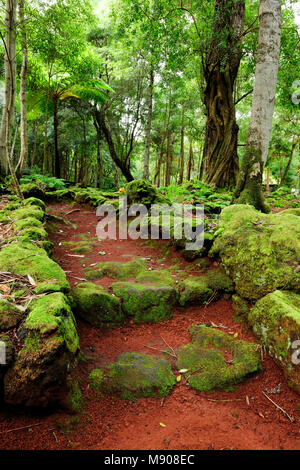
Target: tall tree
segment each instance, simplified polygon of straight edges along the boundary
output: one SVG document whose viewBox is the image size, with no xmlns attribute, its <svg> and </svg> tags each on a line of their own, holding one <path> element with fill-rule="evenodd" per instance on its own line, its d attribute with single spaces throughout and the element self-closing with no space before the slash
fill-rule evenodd
<svg viewBox="0 0 300 470">
<path fill-rule="evenodd" d="M 264 200 L 262 189 L 262 181 L 263 169 L 267 159 L 272 126 L 279 61 L 281 26 L 281 0 L 261 0 L 259 10 L 259 37 L 255 75 L 255 81 L 250 124 L 248 129 L 246 146 L 235 194 L 235 199 L 237 203 L 246 203 L 254 205 L 257 209 L 263 212 L 269 212 Z"/>
<path fill-rule="evenodd" d="M 206 176 L 206 181 L 216 187 L 224 187 L 236 183 L 238 172 L 238 159 L 237 150 L 238 128 L 236 121 L 234 100 L 233 96 L 234 86 L 238 71 L 241 58 L 241 41 L 243 34 L 245 10 L 245 2 L 241 0 L 230 1 L 226 0 L 215 0 L 215 16 L 211 39 L 204 62 L 203 69 L 206 85 L 204 93 L 204 100 L 207 118 L 204 152 L 204 168 Z"/>
</svg>

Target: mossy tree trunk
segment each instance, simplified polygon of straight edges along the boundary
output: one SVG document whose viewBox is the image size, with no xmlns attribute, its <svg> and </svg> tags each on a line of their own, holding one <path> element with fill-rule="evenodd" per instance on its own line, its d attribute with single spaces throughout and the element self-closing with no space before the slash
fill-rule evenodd
<svg viewBox="0 0 300 470">
<path fill-rule="evenodd" d="M 222 188 L 236 183 L 238 174 L 238 158 L 237 149 L 238 127 L 236 121 L 233 93 L 234 85 L 237 75 L 241 58 L 241 49 L 240 45 L 243 33 L 245 10 L 245 2 L 240 0 L 229 2 L 225 0 L 216 0 L 215 7 L 215 15 L 213 33 L 203 67 L 206 86 L 204 93 L 204 101 L 207 116 L 205 142 L 203 155 L 204 163 L 205 180 L 214 186 Z"/>
<path fill-rule="evenodd" d="M 279 61 L 281 26 L 281 0 L 261 0 L 259 12 L 260 25 L 259 30 L 259 37 L 255 75 L 255 82 L 250 123 L 248 130 L 246 147 L 234 196 L 234 202 L 242 204 L 251 204 L 258 210 L 268 213 L 269 209 L 265 204 L 262 189 L 262 185 L 263 169 L 267 159 L 269 144 L 271 133 Z"/>
</svg>

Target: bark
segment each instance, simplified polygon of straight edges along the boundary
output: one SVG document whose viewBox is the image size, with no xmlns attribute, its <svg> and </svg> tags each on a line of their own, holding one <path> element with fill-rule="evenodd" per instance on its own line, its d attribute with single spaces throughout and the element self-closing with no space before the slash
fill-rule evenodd
<svg viewBox="0 0 300 470">
<path fill-rule="evenodd" d="M 171 135 L 171 131 L 169 130 L 167 134 L 167 146 L 166 165 L 165 185 L 166 186 L 170 185 L 171 177 L 172 156 L 172 150 Z"/>
<path fill-rule="evenodd" d="M 28 59 L 27 46 L 27 36 L 25 22 L 25 16 L 24 12 L 25 4 L 25 0 L 19 0 L 19 14 L 20 26 L 22 38 L 21 37 L 22 59 L 21 75 L 20 84 L 20 92 L 21 114 L 20 129 L 21 145 L 20 156 L 16 171 L 19 170 L 19 174 L 22 175 L 24 171 L 27 162 L 28 152 L 27 129 L 27 99 L 26 95 L 27 83 Z"/>
<path fill-rule="evenodd" d="M 180 170 L 179 179 L 178 183 L 181 184 L 182 184 L 184 173 L 184 147 L 185 127 L 185 109 L 183 105 L 182 107 L 182 114 L 181 133 L 181 151 Z"/>
<path fill-rule="evenodd" d="M 281 24 L 281 0 L 260 0 L 259 17 L 260 22 L 259 31 L 259 36 L 256 67 L 255 72 L 255 82 L 252 105 L 250 124 L 248 130 L 245 153 L 244 155 L 234 198 L 238 203 L 246 203 L 254 205 L 257 209 L 267 213 L 269 210 L 264 201 L 262 190 L 262 178 L 264 165 L 266 161 L 270 139 L 275 98 L 276 85 L 278 70 L 280 46 Z"/>
<path fill-rule="evenodd" d="M 191 173 L 193 166 L 193 144 L 191 139 L 190 143 L 189 154 L 188 166 L 187 173 L 187 180 L 190 181 L 191 179 Z"/>
<path fill-rule="evenodd" d="M 34 135 L 33 149 L 32 151 L 31 162 L 30 166 L 32 169 L 35 164 L 37 152 L 37 140 L 38 124 L 36 119 L 34 122 L 34 127 L 33 131 Z"/>
<path fill-rule="evenodd" d="M 237 149 L 238 127 L 236 121 L 233 92 L 241 58 L 241 51 L 240 42 L 243 32 L 245 12 L 245 1 L 237 0 L 229 5 L 227 0 L 216 0 L 215 9 L 215 21 L 211 43 L 204 64 L 204 75 L 206 83 L 206 88 L 204 94 L 204 101 L 207 116 L 205 142 L 203 155 L 205 176 L 206 181 L 216 187 L 222 188 L 236 183 L 238 172 L 238 158 Z"/>
<path fill-rule="evenodd" d="M 144 166 L 143 177 L 144 179 L 149 180 L 149 160 L 150 154 L 151 132 L 152 121 L 153 103 L 153 94 L 154 76 L 154 72 L 152 64 L 151 67 L 149 77 L 148 100 L 148 109 L 146 129 L 145 142 Z"/>
<path fill-rule="evenodd" d="M 16 85 L 16 20 L 17 0 L 6 0 L 5 31 L 5 38 L 1 35 L 5 50 L 4 57 L 5 85 L 3 111 L 0 133 L 0 177 L 4 178 L 8 173 L 12 133 L 13 128 L 15 113 Z M 8 144 L 10 148 L 6 148 Z"/>
<path fill-rule="evenodd" d="M 124 176 L 128 182 L 134 180 L 130 170 L 130 155 L 132 151 L 133 147 L 133 143 L 132 141 L 128 151 L 124 159 L 120 159 L 117 154 L 112 136 L 110 130 L 109 126 L 105 118 L 106 108 L 104 104 L 101 112 L 97 109 L 93 112 L 95 112 L 95 117 L 100 128 L 106 140 L 112 160 L 121 171 Z"/>
<path fill-rule="evenodd" d="M 292 146 L 290 154 L 288 161 L 288 162 L 285 169 L 280 181 L 279 187 L 283 186 L 286 180 L 290 166 L 292 162 L 294 151 L 296 147 L 297 143 L 294 141 L 292 144 Z"/>
<path fill-rule="evenodd" d="M 52 98 L 53 102 L 53 114 L 54 136 L 54 173 L 57 178 L 61 178 L 61 165 L 59 152 L 58 139 L 58 123 L 59 125 L 58 116 L 58 97 L 54 94 Z"/>
</svg>

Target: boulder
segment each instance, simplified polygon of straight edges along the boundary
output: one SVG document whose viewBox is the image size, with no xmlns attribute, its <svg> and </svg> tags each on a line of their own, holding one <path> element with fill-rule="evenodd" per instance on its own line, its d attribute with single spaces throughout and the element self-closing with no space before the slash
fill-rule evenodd
<svg viewBox="0 0 300 470">
<path fill-rule="evenodd" d="M 121 302 L 117 297 L 107 292 L 105 288 L 101 286 L 88 282 L 84 282 L 77 285 L 72 291 L 72 297 L 74 301 L 74 312 L 81 318 L 96 327 L 113 326 L 122 323 L 124 319 L 124 315 L 121 308 Z"/>
<path fill-rule="evenodd" d="M 227 272 L 235 283 L 236 292 L 240 297 L 250 300 L 256 300 L 277 289 L 283 289 L 300 291 L 300 245 L 299 241 L 300 235 L 300 219 L 295 213 L 288 210 L 275 214 L 263 214 L 255 210 L 252 206 L 244 205 L 233 205 L 223 210 L 220 217 L 220 226 L 216 234 L 216 238 L 210 253 L 220 257 Z"/>
<path fill-rule="evenodd" d="M 112 283 L 113 294 L 122 299 L 122 307 L 126 316 L 132 318 L 134 322 L 138 323 L 147 322 L 156 322 L 163 321 L 172 317 L 172 310 L 177 301 L 178 295 L 176 290 L 172 287 L 168 285 L 154 284 L 147 284 L 124 282 Z"/>
<path fill-rule="evenodd" d="M 76 360 L 79 350 L 79 342 L 76 330 L 74 318 L 67 299 L 62 293 L 54 293 L 40 298 L 31 304 L 29 314 L 18 330 L 17 336 L 21 340 L 22 348 L 17 354 L 14 364 L 9 368 L 4 377 L 4 399 L 7 404 L 43 407 L 59 403 L 70 406 L 70 394 L 74 387 L 72 374 L 76 365 Z"/>
<path fill-rule="evenodd" d="M 195 325 L 190 330 L 193 342 L 182 347 L 178 353 L 178 370 L 185 369 L 184 375 L 190 386 L 197 390 L 205 392 L 223 389 L 227 391 L 232 390 L 234 386 L 240 382 L 246 377 L 255 373 L 261 369 L 260 352 L 255 344 L 236 339 L 228 334 L 210 327 Z"/>
<path fill-rule="evenodd" d="M 16 327 L 20 322 L 24 316 L 24 312 L 22 312 L 11 302 L 4 300 L 0 300 L 0 331 L 7 331 L 11 329 Z"/>
<path fill-rule="evenodd" d="M 249 314 L 248 319 L 255 333 L 266 348 L 277 364 L 281 367 L 290 387 L 300 394 L 300 295 L 292 292 L 276 290 L 259 300 Z"/>
<path fill-rule="evenodd" d="M 90 381 L 91 387 L 101 393 L 120 396 L 121 398 L 129 400 L 134 400 L 141 397 L 162 397 L 166 396 L 170 393 L 176 382 L 175 376 L 173 374 L 169 363 L 163 359 L 156 359 L 145 354 L 130 352 L 121 355 L 116 363 L 111 364 L 106 370 L 95 369 L 90 375 Z"/>
</svg>

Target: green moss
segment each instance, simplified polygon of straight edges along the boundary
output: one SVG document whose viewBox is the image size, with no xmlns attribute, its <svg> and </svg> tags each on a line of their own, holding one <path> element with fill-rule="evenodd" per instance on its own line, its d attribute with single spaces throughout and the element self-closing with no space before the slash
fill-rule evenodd
<svg viewBox="0 0 300 470">
<path fill-rule="evenodd" d="M 40 347 L 41 343 L 41 339 L 39 335 L 33 335 L 25 338 L 24 342 L 24 346 L 22 350 L 21 349 L 21 354 L 28 353 L 26 352 L 38 351 Z"/>
<path fill-rule="evenodd" d="M 139 180 L 135 180 L 131 182 L 126 185 L 126 192 L 128 200 L 128 205 L 138 204 L 142 204 L 148 207 L 152 204 L 156 204 L 163 203 L 170 204 L 169 200 L 161 194 L 157 192 L 156 188 L 149 182 L 146 180 L 143 179 Z"/>
<path fill-rule="evenodd" d="M 271 293 L 259 300 L 249 314 L 248 319 L 255 333 L 277 363 L 283 370 L 285 376 L 290 386 L 300 394 L 300 375 L 299 366 L 293 362 L 292 357 L 295 351 L 292 346 L 295 341 L 299 340 L 300 336 L 300 296 L 292 292 L 278 291 Z"/>
<path fill-rule="evenodd" d="M 299 291 L 300 281 L 300 272 L 297 268 L 300 255 L 299 239 L 300 235 L 300 219 L 296 215 L 284 212 L 276 214 L 264 215 L 257 211 L 253 207 L 245 205 L 234 205 L 223 210 L 220 219 L 220 223 L 224 230 L 216 239 L 211 251 L 211 255 L 219 255 L 226 270 L 235 283 L 236 291 L 239 296 L 249 300 L 255 300 L 277 289 L 287 289 Z"/>
<path fill-rule="evenodd" d="M 36 227 L 40 227 L 42 226 L 42 222 L 39 220 L 35 218 L 31 217 L 28 217 L 30 218 L 18 220 L 14 222 L 15 228 L 16 226 L 17 231 L 21 231 L 25 229 L 26 228 Z"/>
<path fill-rule="evenodd" d="M 93 284 L 94 283 L 85 282 L 77 285 L 72 291 L 72 296 L 75 306 L 75 311 L 79 316 L 93 325 L 98 327 L 109 326 L 113 326 L 121 323 L 124 319 L 124 314 L 122 313 L 120 300 L 106 291 L 104 287 Z"/>
<path fill-rule="evenodd" d="M 53 293 L 40 298 L 32 303 L 30 306 L 30 312 L 25 322 L 24 327 L 31 332 L 37 332 L 44 336 L 53 336 L 65 344 L 68 350 L 74 354 L 79 348 L 79 343 L 78 336 L 76 331 L 75 322 L 71 309 L 66 297 L 61 293 Z"/>
<path fill-rule="evenodd" d="M 40 286 L 38 289 L 40 293 L 43 288 L 43 284 L 49 285 L 50 284 L 55 285 L 55 288 L 67 293 L 70 288 L 63 270 L 52 260 L 48 257 L 45 250 L 37 247 L 30 243 L 18 242 L 4 247 L 0 252 L 0 270 L 25 275 L 30 274 Z"/>
<path fill-rule="evenodd" d="M 22 203 L 23 206 L 35 206 L 40 207 L 45 213 L 46 208 L 45 204 L 42 200 L 32 197 L 31 198 L 25 199 Z"/>
<path fill-rule="evenodd" d="M 0 300 L 0 331 L 6 331 L 10 329 L 15 328 L 20 322 L 24 316 L 24 313 L 22 312 L 12 304 L 12 303 L 5 300 Z"/>
<path fill-rule="evenodd" d="M 44 199 L 45 195 L 44 189 L 40 186 L 38 184 L 32 183 L 25 183 L 20 185 L 20 188 L 24 198 L 28 198 L 33 197 L 40 199 Z"/>
<path fill-rule="evenodd" d="M 126 316 L 131 317 L 135 323 L 149 322 L 159 322 L 171 318 L 173 308 L 177 300 L 178 295 L 175 289 L 169 286 L 151 285 L 123 282 L 121 282 L 112 284 L 112 289 L 115 295 L 121 298 L 123 302 L 122 306 Z"/>
<path fill-rule="evenodd" d="M 250 310 L 248 303 L 245 299 L 242 298 L 237 295 L 233 295 L 232 298 L 232 305 L 235 312 L 234 319 L 236 321 L 246 321 Z"/>
<path fill-rule="evenodd" d="M 171 286 L 173 286 L 174 282 L 174 280 L 168 270 L 152 270 L 150 271 L 146 271 L 141 273 L 137 275 L 136 280 L 139 283 L 146 283 L 161 284 Z"/>
<path fill-rule="evenodd" d="M 43 228 L 39 227 L 27 227 L 20 232 L 20 235 L 29 239 L 30 240 L 34 240 L 36 241 L 41 240 L 45 240 L 48 238 L 48 234 L 47 233 Z"/>
<path fill-rule="evenodd" d="M 171 371 L 170 364 L 163 359 L 155 359 L 144 354 L 136 353 L 125 353 L 121 355 L 116 363 L 110 365 L 108 369 L 104 371 L 95 370 L 90 376 L 91 386 L 100 392 L 112 395 L 117 395 L 124 399 L 130 400 L 134 400 L 141 397 L 160 397 L 167 396 L 175 385 L 176 381 L 175 377 Z"/>
<path fill-rule="evenodd" d="M 75 412 L 76 413 L 80 413 L 82 410 L 84 402 L 83 399 L 83 395 L 79 386 L 78 382 L 76 381 L 72 386 L 70 393 L 70 399 L 69 397 L 70 406 L 71 410 Z"/>
<path fill-rule="evenodd" d="M 182 307 L 189 306 L 187 305 L 201 304 L 205 303 L 213 294 L 213 290 L 209 288 L 205 281 L 204 277 L 190 277 L 180 282 L 179 287 L 180 294 L 180 298 L 179 302 Z"/>
<path fill-rule="evenodd" d="M 146 259 L 136 259 L 125 263 L 113 262 L 107 262 L 99 263 L 96 267 L 92 269 L 88 268 L 86 271 L 86 277 L 89 279 L 99 279 L 105 276 L 112 278 L 112 279 L 125 280 L 136 277 L 139 273 L 146 270 L 147 264 Z"/>
<path fill-rule="evenodd" d="M 234 291 L 234 286 L 232 281 L 222 268 L 216 268 L 218 269 L 207 271 L 206 273 L 203 277 L 203 281 L 205 282 L 208 287 L 214 291 L 220 291 L 224 292 L 231 293 Z"/>
<path fill-rule="evenodd" d="M 260 370 L 261 368 L 260 355 L 255 344 L 235 339 L 231 336 L 223 332 L 200 325 L 196 325 L 191 328 L 191 334 L 194 342 L 182 347 L 178 353 L 178 369 L 188 369 L 185 375 L 191 387 L 204 392 L 217 390 L 221 389 L 230 390 L 244 378 Z M 232 363 L 229 365 L 225 358 L 230 355 Z"/>
<path fill-rule="evenodd" d="M 40 207 L 34 206 L 29 206 L 27 207 L 22 207 L 11 212 L 11 218 L 14 220 L 20 220 L 24 219 L 33 218 L 43 221 L 45 212 Z"/>
</svg>

